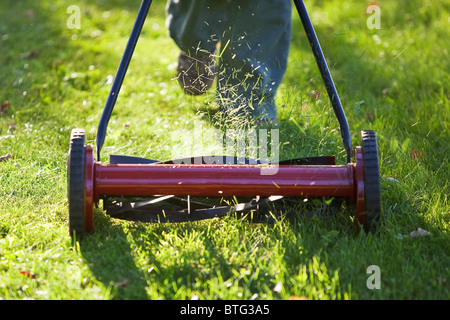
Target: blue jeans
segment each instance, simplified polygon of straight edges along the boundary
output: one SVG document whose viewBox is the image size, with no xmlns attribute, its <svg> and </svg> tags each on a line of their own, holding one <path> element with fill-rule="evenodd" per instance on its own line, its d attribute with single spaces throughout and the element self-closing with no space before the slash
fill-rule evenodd
<svg viewBox="0 0 450 320">
<path fill-rule="evenodd" d="M 193 54 L 199 50 L 214 53 L 218 57 L 217 76 L 217 100 L 225 111 L 237 110 L 255 118 L 273 120 L 277 120 L 277 111 L 275 103 L 275 95 L 284 75 L 286 69 L 291 37 L 291 0 L 167 0 L 167 19 L 166 23 L 171 37 L 182 51 Z"/>
</svg>

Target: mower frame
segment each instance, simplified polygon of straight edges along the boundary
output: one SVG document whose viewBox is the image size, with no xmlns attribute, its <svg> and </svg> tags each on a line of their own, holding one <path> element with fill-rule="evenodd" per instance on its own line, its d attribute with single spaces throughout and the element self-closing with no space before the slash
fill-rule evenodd
<svg viewBox="0 0 450 320">
<path fill-rule="evenodd" d="M 132 199 L 146 197 L 151 199 L 139 202 L 128 201 L 125 205 L 121 202 L 111 212 L 112 217 L 144 221 L 175 222 L 190 221 L 223 216 L 231 212 L 253 210 L 267 202 L 284 197 L 332 197 L 345 198 L 355 206 L 355 221 L 367 231 L 375 231 L 380 221 L 381 211 L 378 150 L 375 131 L 371 130 L 361 131 L 361 145 L 352 149 L 349 126 L 335 86 L 315 32 L 303 1 L 294 0 L 335 113 L 339 123 L 344 146 L 347 153 L 347 165 L 336 165 L 333 157 L 320 157 L 288 160 L 277 163 L 239 164 L 225 162 L 213 164 L 202 163 L 188 164 L 171 161 L 162 162 L 151 160 L 124 156 L 120 159 L 107 164 L 101 162 L 101 150 L 105 140 L 108 123 L 152 0 L 143 0 L 114 80 L 99 123 L 96 139 L 97 159 L 95 159 L 93 146 L 86 144 L 85 130 L 81 129 L 73 129 L 71 134 L 68 163 L 69 230 L 71 235 L 89 234 L 94 231 L 94 207 L 102 198 L 104 209 L 108 208 L 108 198 Z M 207 197 L 244 196 L 256 196 L 250 203 L 240 203 L 230 206 L 208 208 L 205 204 L 190 201 L 192 196 Z M 186 204 L 188 208 L 179 212 L 149 216 L 139 209 L 167 200 Z M 262 169 L 276 165 L 276 173 L 269 175 L 261 174 Z M 188 197 L 185 200 L 178 197 Z M 353 156 L 355 161 L 351 162 Z"/>
</svg>

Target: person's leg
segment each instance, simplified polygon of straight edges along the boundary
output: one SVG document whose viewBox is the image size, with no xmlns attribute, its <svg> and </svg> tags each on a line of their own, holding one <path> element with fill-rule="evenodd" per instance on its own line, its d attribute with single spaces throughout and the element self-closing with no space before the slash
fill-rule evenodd
<svg viewBox="0 0 450 320">
<path fill-rule="evenodd" d="M 215 78 L 215 58 L 213 54 L 215 51 L 221 35 L 221 25 L 224 20 L 224 11 L 221 7 L 228 1 L 224 0 L 168 0 L 166 8 L 167 15 L 166 24 L 170 35 L 181 50 L 178 63 L 178 81 L 185 93 L 195 95 L 205 93 L 212 85 Z"/>
<path fill-rule="evenodd" d="M 199 51 L 213 53 L 216 47 L 219 42 L 223 27 L 223 23 L 225 19 L 225 14 L 224 6 L 229 2 L 225 0 L 168 0 L 166 7 L 166 26 L 171 37 L 182 51 L 193 54 Z"/>
<path fill-rule="evenodd" d="M 227 7 L 227 27 L 222 36 L 219 63 L 217 96 L 226 111 L 233 113 L 240 112 L 258 120 L 277 121 L 277 112 L 275 102 L 275 96 L 284 74 L 287 66 L 287 61 L 291 38 L 291 0 L 254 1 L 250 0 L 231 1 Z"/>
</svg>

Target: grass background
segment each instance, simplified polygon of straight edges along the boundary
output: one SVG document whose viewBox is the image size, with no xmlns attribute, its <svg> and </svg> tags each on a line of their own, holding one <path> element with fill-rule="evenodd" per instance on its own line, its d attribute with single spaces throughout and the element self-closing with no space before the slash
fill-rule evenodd
<svg viewBox="0 0 450 320">
<path fill-rule="evenodd" d="M 249 299 L 449 299 L 449 152 L 449 72 L 448 31 L 450 7 L 446 1 L 413 0 L 407 2 L 378 1 L 381 11 L 381 29 L 369 30 L 366 25 L 366 1 L 307 1 L 307 5 L 337 86 L 349 121 L 354 145 L 359 145 L 359 130 L 372 129 L 377 131 L 382 181 L 383 226 L 376 235 L 354 232 L 350 211 L 331 218 L 307 218 L 300 213 L 296 222 L 278 221 L 273 225 L 251 223 L 232 217 L 179 225 L 146 225 L 115 220 L 96 209 L 94 235 L 75 243 L 69 237 L 66 189 L 66 163 L 70 132 L 75 127 L 85 128 L 92 142 L 103 107 L 137 12 L 139 1 L 57 1 L 49 2 L 4 0 L 0 4 L 0 156 L 10 154 L 11 158 L 0 162 L 0 299 Z M 167 160 L 180 145 L 172 136 L 192 129 L 194 121 L 201 121 L 205 127 L 217 125 L 213 92 L 201 97 L 186 97 L 174 79 L 178 50 L 168 36 L 164 23 L 164 1 L 154 1 L 109 126 L 103 155 L 115 153 Z M 294 14 L 294 30 L 288 70 L 278 95 L 281 158 L 335 154 L 339 163 L 346 161 L 338 127 L 298 17 Z M 381 272 L 381 290 L 369 290 L 366 285 L 369 265 L 379 265 Z M 75 4 L 81 8 L 81 30 L 66 28 L 68 6 Z M 418 228 L 429 230 L 430 236 L 415 238 L 405 237 Z"/>
</svg>

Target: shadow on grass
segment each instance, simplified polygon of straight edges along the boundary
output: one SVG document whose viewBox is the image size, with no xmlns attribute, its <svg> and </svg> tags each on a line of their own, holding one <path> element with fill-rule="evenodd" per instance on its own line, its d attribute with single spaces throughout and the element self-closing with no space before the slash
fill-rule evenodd
<svg viewBox="0 0 450 320">
<path fill-rule="evenodd" d="M 143 271 L 138 269 L 126 234 L 121 225 L 103 214 L 100 210 L 96 210 L 95 215 L 95 231 L 94 235 L 89 236 L 82 240 L 80 246 L 83 258 L 95 277 L 107 287 L 112 288 L 112 299 L 127 300 L 135 300 L 148 299 L 145 278 Z"/>
<path fill-rule="evenodd" d="M 336 218 L 331 215 L 320 215 L 299 212 L 296 217 L 292 216 L 289 220 L 280 217 L 275 219 L 269 218 L 267 222 L 254 222 L 248 215 L 234 214 L 218 219 L 201 222 L 169 223 L 150 225 L 145 223 L 129 229 L 129 234 L 135 246 L 145 251 L 149 266 L 157 270 L 146 276 L 147 282 L 160 284 L 156 292 L 163 299 L 190 299 L 197 291 L 208 299 L 238 299 L 243 290 L 250 296 L 249 292 L 261 295 L 272 295 L 271 289 L 278 283 L 278 272 L 285 272 L 291 276 L 297 275 L 302 267 L 309 264 L 312 258 L 317 259 L 327 248 L 331 249 L 338 238 L 347 238 L 346 231 L 351 236 L 355 230 L 347 217 Z M 271 245 L 266 244 L 256 250 L 260 242 L 283 243 L 282 247 L 269 259 L 265 255 L 272 250 Z M 244 230 L 265 230 L 263 239 L 256 237 L 251 238 Z M 229 239 L 224 242 L 220 235 L 223 229 L 234 228 L 240 229 L 232 234 L 222 235 Z M 324 267 L 331 276 L 339 270 L 340 266 L 331 264 Z M 297 285 L 287 278 L 284 284 L 287 291 L 296 291 L 291 287 Z M 274 258 L 273 265 L 281 262 L 283 266 L 279 269 L 272 267 L 269 260 Z M 168 259 L 166 250 L 174 250 L 174 256 Z M 343 289 L 335 293 L 342 297 L 346 289 L 343 284 Z M 288 236 L 291 232 L 298 236 L 293 239 Z M 187 243 L 183 244 L 173 243 L 169 239 Z M 255 254 L 261 258 L 246 259 Z M 239 290 L 230 288 L 237 285 L 241 286 Z M 273 298 L 277 299 L 281 297 L 274 293 Z M 253 275 L 245 274 L 249 269 Z"/>
</svg>

